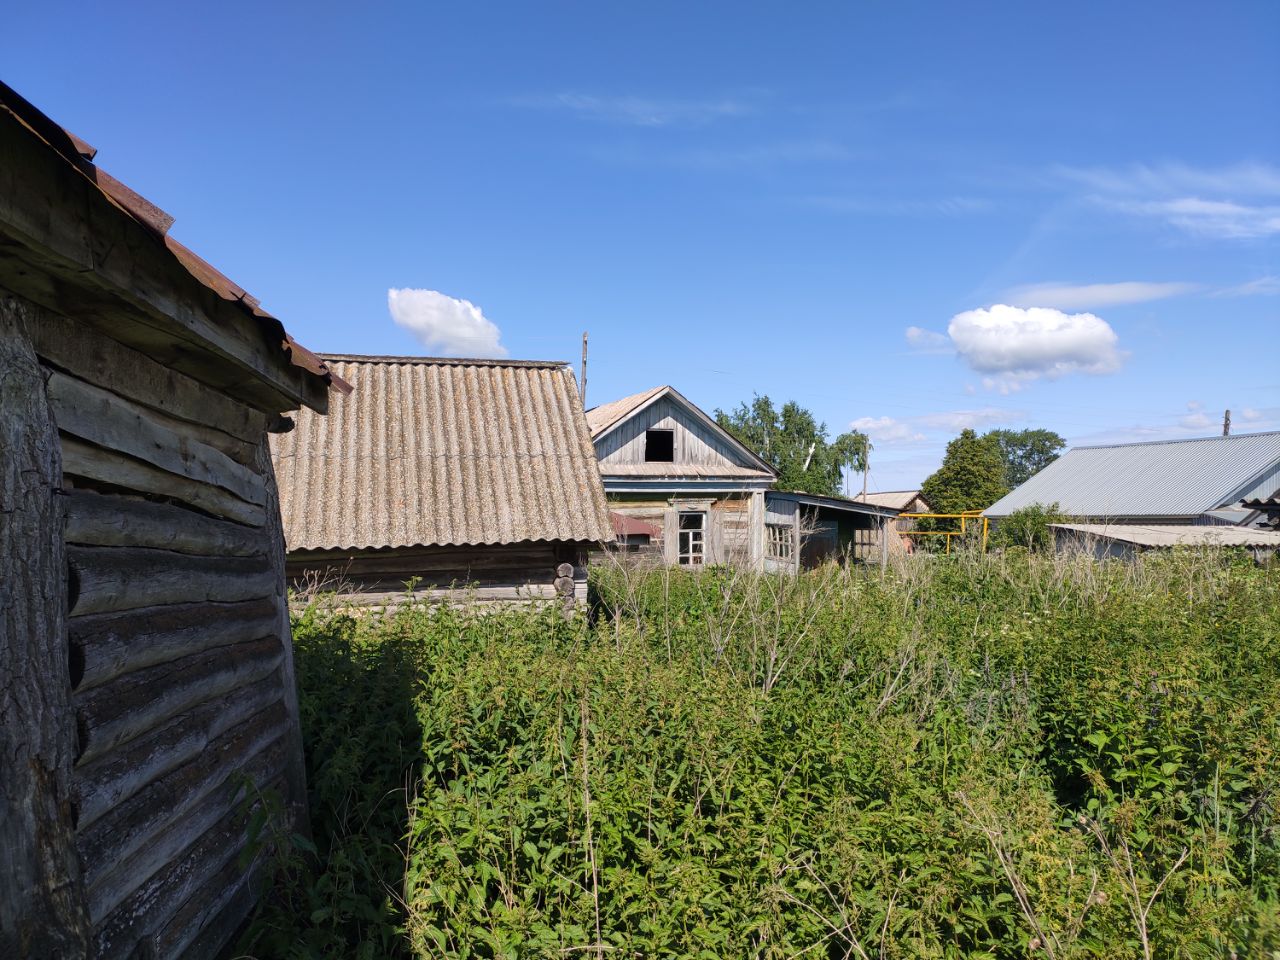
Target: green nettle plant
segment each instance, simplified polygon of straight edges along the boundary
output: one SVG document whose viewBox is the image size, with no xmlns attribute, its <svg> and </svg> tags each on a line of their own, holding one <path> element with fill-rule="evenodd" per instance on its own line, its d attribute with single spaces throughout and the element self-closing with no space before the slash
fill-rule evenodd
<svg viewBox="0 0 1280 960">
<path fill-rule="evenodd" d="M 299 612 L 294 627 L 314 843 L 277 837 L 268 892 L 239 950 L 255 957 L 797 957 L 882 958 L 1272 957 L 1280 944 L 1280 571 L 1223 554 L 1177 553 L 1128 565 L 1016 551 L 905 558 L 885 571 L 829 568 L 795 577 L 604 567 L 593 572 L 593 615 L 567 623 L 553 610 L 475 611 L 405 605 L 393 615 L 352 617 L 316 605 Z"/>
</svg>

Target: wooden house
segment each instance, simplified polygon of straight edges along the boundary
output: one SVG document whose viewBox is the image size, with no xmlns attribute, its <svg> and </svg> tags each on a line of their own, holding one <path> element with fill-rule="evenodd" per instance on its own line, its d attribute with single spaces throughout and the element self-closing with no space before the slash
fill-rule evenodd
<svg viewBox="0 0 1280 960">
<path fill-rule="evenodd" d="M 611 512 L 647 524 L 659 532 L 651 551 L 670 565 L 693 566 L 728 564 L 791 572 L 835 558 L 859 555 L 858 531 L 879 526 L 892 511 L 842 498 L 774 490 L 777 475 L 772 467 L 671 386 L 662 386 L 589 409 L 586 414 Z"/>
<path fill-rule="evenodd" d="M 334 590 L 351 602 L 385 605 L 405 597 L 408 583 L 417 597 L 493 600 L 580 600 L 586 597 L 586 556 L 589 546 L 615 539 L 573 373 L 560 362 L 329 355 L 324 362 L 356 387 L 352 396 L 336 399 L 327 418 L 303 411 L 296 430 L 272 438 L 272 451 L 279 480 L 290 582 Z"/>
<path fill-rule="evenodd" d="M 336 380 L 243 291 L 167 235 L 173 219 L 95 166 L 93 150 L 0 83 L 0 678 L 0 957 L 205 958 L 221 952 L 254 905 L 257 858 L 245 864 L 246 781 L 282 797 L 297 829 L 305 829 L 305 787 L 284 582 L 284 553 L 266 433 L 288 426 L 284 414 L 301 406 L 323 413 Z"/>
</svg>

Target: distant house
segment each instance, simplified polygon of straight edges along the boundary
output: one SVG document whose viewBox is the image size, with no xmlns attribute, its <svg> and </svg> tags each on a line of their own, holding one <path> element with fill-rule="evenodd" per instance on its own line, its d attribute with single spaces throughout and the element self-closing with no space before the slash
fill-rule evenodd
<svg viewBox="0 0 1280 960">
<path fill-rule="evenodd" d="M 854 499 L 901 513 L 918 513 L 929 512 L 932 508 L 919 489 L 911 490 L 875 492 L 855 495 Z"/>
<path fill-rule="evenodd" d="M 658 534 L 651 538 L 652 552 L 669 564 L 695 567 L 712 564 L 735 564 L 757 569 L 793 571 L 832 558 L 858 553 L 858 532 L 875 528 L 894 514 L 893 510 L 842 498 L 773 490 L 778 475 L 767 463 L 671 386 L 661 386 L 587 410 L 587 418 L 611 512 L 647 524 Z"/>
<path fill-rule="evenodd" d="M 1280 494 L 1280 431 L 1196 439 L 1090 446 L 1073 448 L 986 510 L 984 515 L 997 521 L 1033 504 L 1057 505 L 1061 512 L 1077 523 L 1153 525 L 1247 525 L 1259 512 L 1243 503 Z"/>
<path fill-rule="evenodd" d="M 354 385 L 355 393 L 333 404 L 327 418 L 302 413 L 294 431 L 273 437 L 272 453 L 279 482 L 290 582 L 331 587 L 355 603 L 386 604 L 401 598 L 412 581 L 417 596 L 438 598 L 462 591 L 479 600 L 539 600 L 585 598 L 587 548 L 615 538 L 573 374 L 559 362 L 329 355 L 324 363 Z"/>
<path fill-rule="evenodd" d="M 1211 525 L 1139 524 L 1087 524 L 1066 523 L 1052 525 L 1056 547 L 1061 550 L 1086 550 L 1100 559 L 1132 559 L 1140 553 L 1177 547 L 1218 548 L 1238 548 L 1246 551 L 1260 561 L 1275 555 L 1280 549 L 1280 531 L 1236 526 Z"/>
<path fill-rule="evenodd" d="M 891 536 L 886 545 L 889 553 L 904 553 L 915 548 L 911 538 L 903 535 L 917 527 L 917 521 L 913 518 L 900 516 L 903 514 L 926 513 L 933 509 L 919 489 L 914 490 L 888 491 L 856 495 L 854 499 L 896 512 L 894 518 L 888 525 L 889 532 L 898 536 Z M 879 544 L 877 532 L 873 530 L 868 539 L 868 549 L 876 549 Z"/>
<path fill-rule="evenodd" d="M 305 786 L 276 484 L 266 439 L 300 406 L 318 423 L 334 389 L 347 389 L 318 358 L 298 346 L 256 300 L 167 234 L 173 219 L 93 163 L 96 152 L 0 83 L 0 630 L 0 957 L 211 957 L 221 953 L 253 909 L 267 858 L 247 849 L 248 782 L 281 797 L 289 817 L 271 829 L 305 831 Z"/>
</svg>

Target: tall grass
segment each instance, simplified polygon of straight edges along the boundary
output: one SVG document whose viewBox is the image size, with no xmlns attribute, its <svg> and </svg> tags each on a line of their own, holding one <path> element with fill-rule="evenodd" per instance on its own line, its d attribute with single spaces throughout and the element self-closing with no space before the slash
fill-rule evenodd
<svg viewBox="0 0 1280 960">
<path fill-rule="evenodd" d="M 593 574 L 597 621 L 566 623 L 550 610 L 478 615 L 448 607 L 359 620 L 312 606 L 294 622 L 317 852 L 281 850 L 279 879 L 243 946 L 257 956 L 525 957 L 529 956 L 890 957 L 1260 956 L 1280 948 L 1280 851 L 1276 804 L 1280 775 L 1280 574 L 1218 554 L 1175 554 L 1130 565 L 1010 553 L 903 559 L 885 571 L 830 568 L 796 578 L 607 567 Z"/>
</svg>

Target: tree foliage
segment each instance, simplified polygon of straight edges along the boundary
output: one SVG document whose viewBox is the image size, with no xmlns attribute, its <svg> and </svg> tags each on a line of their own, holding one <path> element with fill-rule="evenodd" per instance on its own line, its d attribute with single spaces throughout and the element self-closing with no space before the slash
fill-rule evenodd
<svg viewBox="0 0 1280 960">
<path fill-rule="evenodd" d="M 755 395 L 750 405 L 743 403 L 730 413 L 717 409 L 714 414 L 716 422 L 778 471 L 777 488 L 823 495 L 840 494 L 842 470 L 857 472 L 863 470 L 869 445 L 866 435 L 856 431 L 846 432 L 829 442 L 826 424 L 817 421 L 811 412 L 792 401 L 777 409 L 768 396 Z"/>
<path fill-rule="evenodd" d="M 1006 493 L 1006 464 L 999 444 L 989 433 L 980 437 L 971 429 L 966 429 L 948 444 L 942 465 L 922 484 L 922 493 L 935 512 L 948 513 L 985 509 Z"/>
<path fill-rule="evenodd" d="M 1018 487 L 1033 475 L 1058 458 L 1060 452 L 1066 445 L 1065 439 L 1055 432 L 1047 429 L 1027 429 L 1016 431 L 1005 429 L 996 429 L 988 432 L 983 436 L 993 439 L 998 445 L 1005 463 L 1005 484 L 1010 490 Z"/>
<path fill-rule="evenodd" d="M 1022 547 L 1033 552 L 1046 552 L 1054 547 L 1054 536 L 1051 524 L 1064 522 L 1067 518 L 1061 511 L 1059 503 L 1048 505 L 1036 503 L 1014 511 L 1008 516 L 999 521 L 992 541 L 995 545 Z"/>
</svg>

